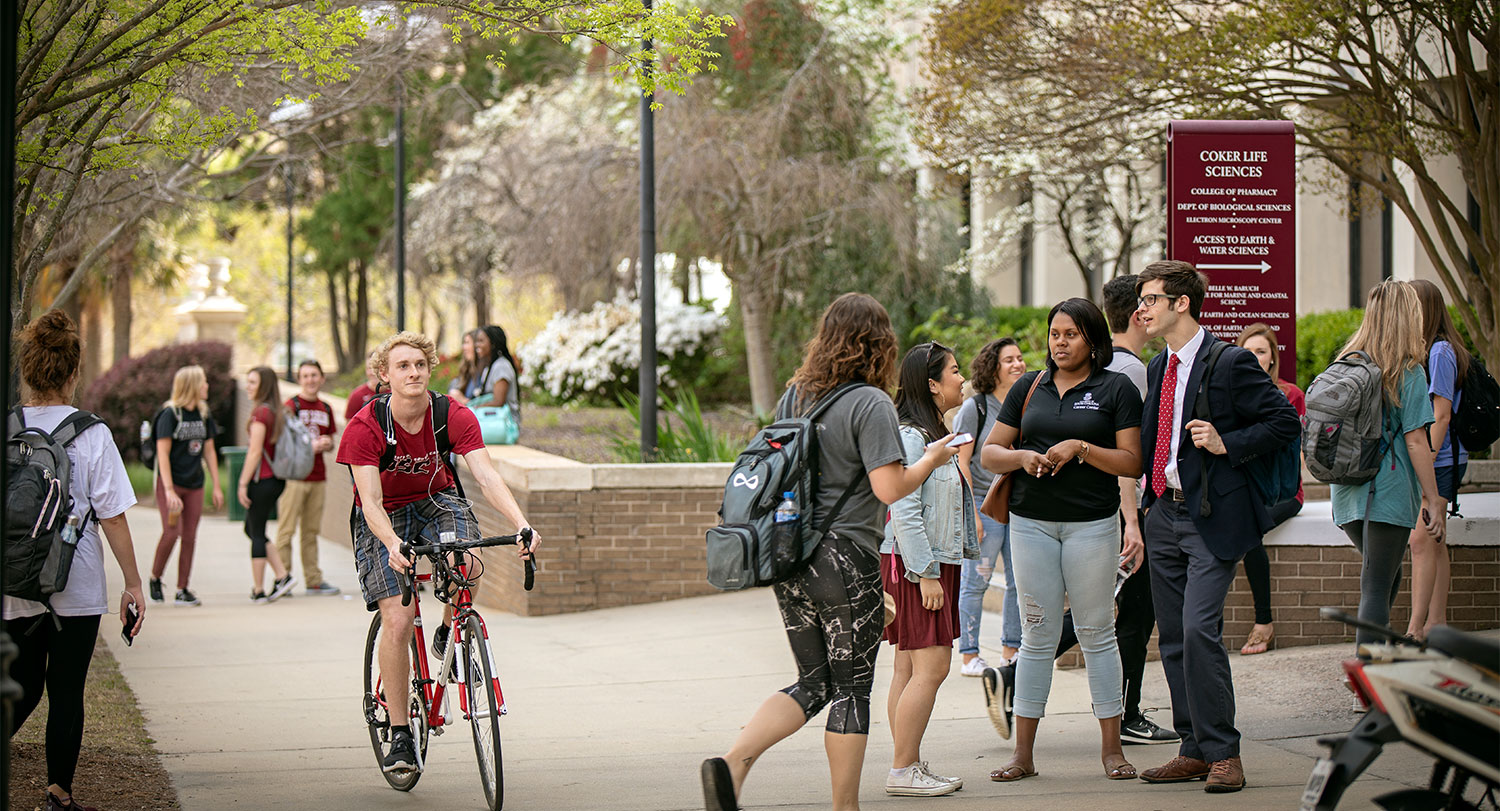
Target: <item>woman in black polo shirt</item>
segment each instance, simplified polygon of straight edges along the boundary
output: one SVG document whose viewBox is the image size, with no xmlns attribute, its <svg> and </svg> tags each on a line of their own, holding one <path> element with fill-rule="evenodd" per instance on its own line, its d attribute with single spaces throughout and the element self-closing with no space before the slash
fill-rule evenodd
<svg viewBox="0 0 1500 811">
<path fill-rule="evenodd" d="M 1014 701 L 1016 750 L 1011 762 L 991 774 L 992 780 L 1006 782 L 1036 775 L 1032 749 L 1050 690 L 1053 658 L 1061 632 L 1065 597 L 1071 607 L 1088 674 L 1094 714 L 1101 724 L 1101 754 L 1108 779 L 1133 779 L 1137 774 L 1121 750 L 1122 670 L 1114 630 L 1113 577 L 1122 560 L 1134 569 L 1143 553 L 1139 542 L 1122 551 L 1118 515 L 1120 505 L 1117 477 L 1138 477 L 1141 461 L 1139 430 L 1142 408 L 1139 392 L 1126 376 L 1105 370 L 1114 355 L 1107 324 L 1101 311 L 1088 299 L 1071 298 L 1055 306 L 1049 314 L 1049 354 L 1045 370 L 1024 375 L 1010 390 L 981 454 L 984 467 L 998 474 L 1017 470 L 1010 506 L 1010 531 L 1024 633 L 1018 660 Z"/>
</svg>

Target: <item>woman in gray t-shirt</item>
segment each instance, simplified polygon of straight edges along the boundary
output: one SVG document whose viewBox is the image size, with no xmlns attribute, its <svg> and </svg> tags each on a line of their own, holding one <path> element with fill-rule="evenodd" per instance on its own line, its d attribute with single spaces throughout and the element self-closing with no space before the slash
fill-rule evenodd
<svg viewBox="0 0 1500 811">
<path fill-rule="evenodd" d="M 1004 561 L 1006 586 L 1002 615 L 1002 667 L 1014 658 L 1021 644 L 1022 629 L 1007 526 L 980 514 L 980 558 L 963 562 L 959 600 L 960 630 L 959 648 L 963 662 L 960 672 L 965 676 L 982 676 L 988 664 L 979 654 L 978 641 L 984 595 L 997 560 Z M 996 422 L 1002 403 L 1012 384 L 1027 371 L 1016 339 L 1007 337 L 988 343 L 976 356 L 972 365 L 972 385 L 976 393 L 965 401 L 954 420 L 954 430 L 972 434 L 976 440 L 959 451 L 960 466 L 969 471 L 975 503 L 981 505 L 996 476 L 981 465 L 975 449 L 982 446 Z M 1003 737 L 1009 735 L 1008 723 L 1002 723 L 1003 715 L 996 719 Z"/>
<path fill-rule="evenodd" d="M 826 748 L 830 763 L 834 808 L 855 808 L 868 733 L 875 658 L 882 632 L 882 592 L 877 551 L 886 507 L 916 490 L 934 469 L 957 455 L 945 436 L 927 447 L 920 461 L 905 467 L 895 408 L 886 391 L 895 383 L 897 340 L 885 308 L 869 295 L 848 292 L 833 302 L 823 314 L 819 329 L 778 408 L 778 415 L 806 414 L 819 399 L 838 391 L 838 398 L 819 419 L 819 482 L 811 521 L 822 522 L 817 509 L 829 510 L 852 483 L 853 491 L 803 571 L 773 587 L 798 669 L 797 681 L 766 700 L 745 726 L 727 754 L 704 761 L 701 770 L 707 809 L 737 810 L 737 796 L 750 767 L 759 756 L 828 706 Z M 847 383 L 864 384 L 839 391 Z"/>
</svg>

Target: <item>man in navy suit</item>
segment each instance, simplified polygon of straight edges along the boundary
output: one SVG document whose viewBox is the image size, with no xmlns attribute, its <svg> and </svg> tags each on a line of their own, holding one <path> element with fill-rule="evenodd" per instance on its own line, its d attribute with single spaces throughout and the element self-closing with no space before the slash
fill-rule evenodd
<svg viewBox="0 0 1500 811">
<path fill-rule="evenodd" d="M 1172 260 L 1149 264 L 1137 280 L 1139 316 L 1149 337 L 1165 337 L 1168 349 L 1150 362 L 1141 440 L 1147 456 L 1144 540 L 1148 554 L 1161 657 L 1172 700 L 1173 724 L 1182 741 L 1178 756 L 1162 766 L 1142 771 L 1142 779 L 1153 784 L 1206 779 L 1206 792 L 1233 792 L 1244 787 L 1230 667 L 1222 641 L 1223 606 L 1240 558 L 1260 541 L 1273 522 L 1242 465 L 1257 455 L 1273 452 L 1299 435 L 1299 416 L 1250 353 L 1232 345 L 1223 350 L 1209 379 L 1204 379 L 1213 336 L 1198 324 L 1207 281 L 1190 263 Z M 1207 396 L 1209 420 L 1193 419 L 1196 400 Z"/>
</svg>

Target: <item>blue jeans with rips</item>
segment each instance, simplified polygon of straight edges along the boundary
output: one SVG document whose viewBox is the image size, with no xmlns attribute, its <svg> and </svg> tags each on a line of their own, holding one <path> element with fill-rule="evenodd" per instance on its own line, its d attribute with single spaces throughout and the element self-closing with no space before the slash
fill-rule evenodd
<svg viewBox="0 0 1500 811">
<path fill-rule="evenodd" d="M 958 605 L 960 613 L 960 631 L 959 650 L 960 654 L 977 654 L 979 650 L 979 634 L 984 598 L 997 559 L 1004 561 L 1006 585 L 1002 616 L 1002 645 L 1018 649 L 1021 645 L 1022 629 L 1017 603 L 1014 568 L 1012 561 L 1009 527 L 981 514 L 982 535 L 979 559 L 965 559 L 962 564 Z"/>
</svg>

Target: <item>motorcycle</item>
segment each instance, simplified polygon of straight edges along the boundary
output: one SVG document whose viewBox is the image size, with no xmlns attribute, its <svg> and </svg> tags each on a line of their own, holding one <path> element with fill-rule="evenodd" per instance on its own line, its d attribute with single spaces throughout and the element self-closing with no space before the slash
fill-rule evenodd
<svg viewBox="0 0 1500 811">
<path fill-rule="evenodd" d="M 1301 811 L 1332 811 L 1346 790 L 1389 744 L 1404 742 L 1437 759 L 1426 789 L 1404 789 L 1378 796 L 1374 802 L 1389 811 L 1500 809 L 1500 641 L 1442 626 L 1432 629 L 1425 644 L 1331 608 L 1322 608 L 1320 616 L 1381 635 L 1392 642 L 1359 645 L 1358 657 L 1342 663 L 1350 688 L 1367 712 L 1348 734 L 1319 740 L 1330 752 L 1316 763 L 1301 798 Z"/>
</svg>

